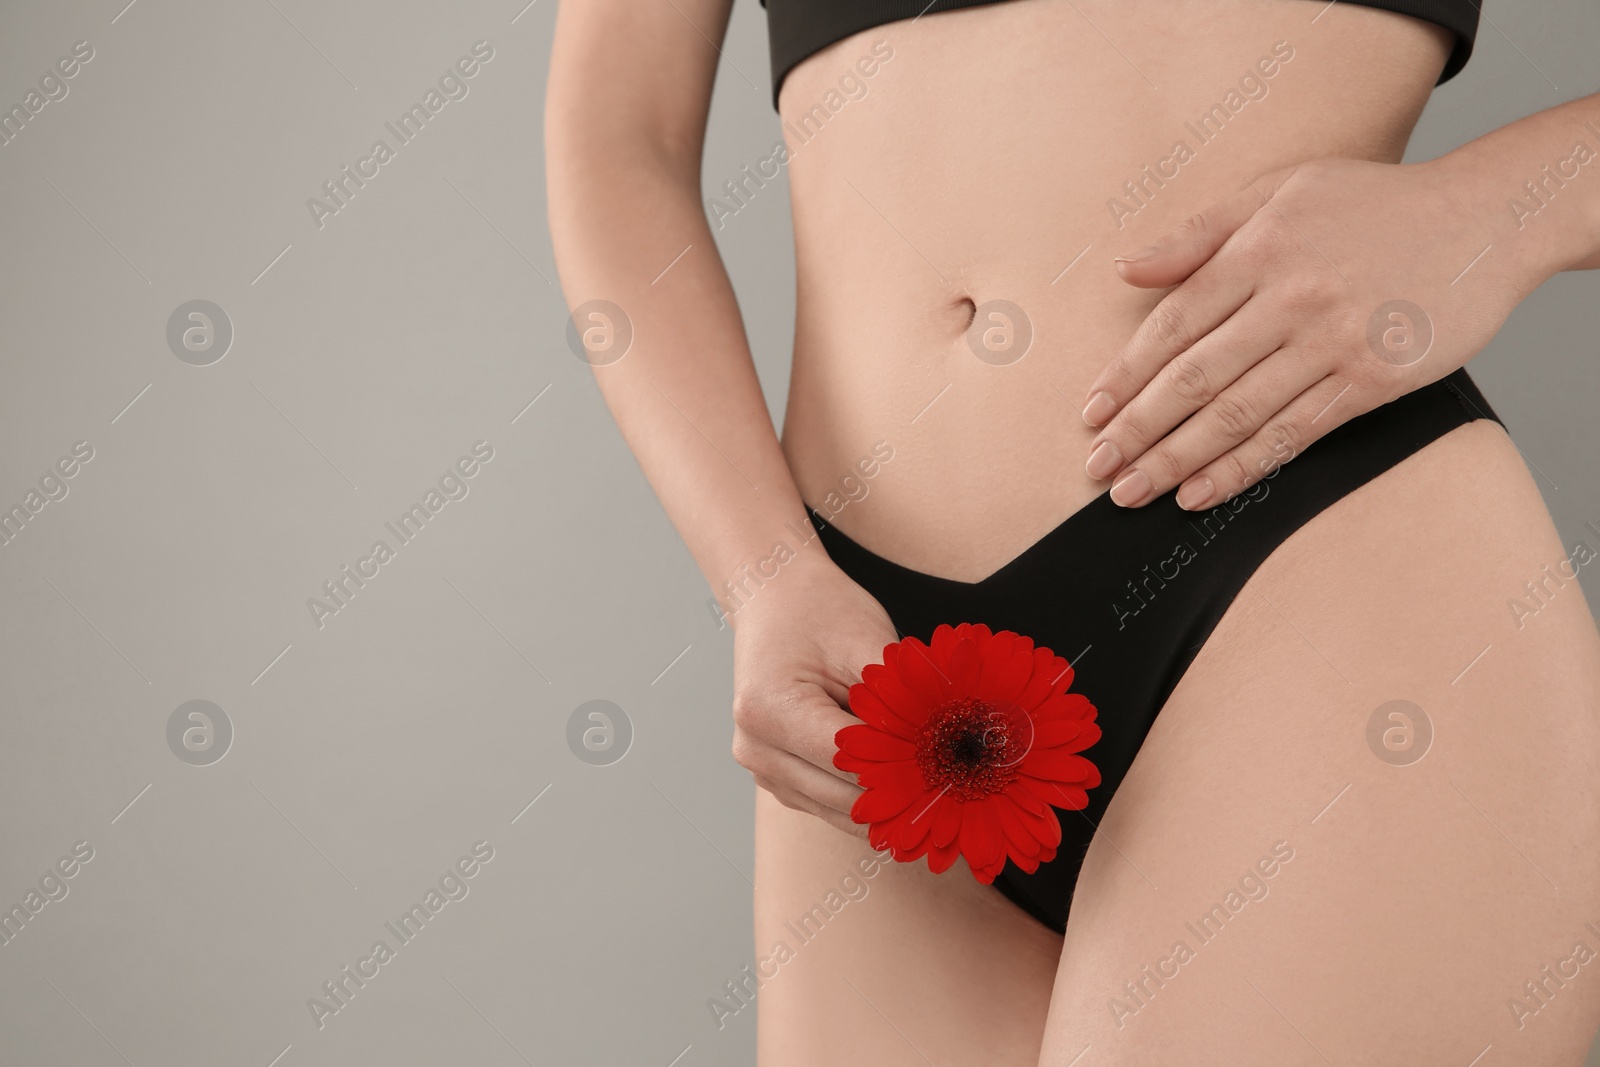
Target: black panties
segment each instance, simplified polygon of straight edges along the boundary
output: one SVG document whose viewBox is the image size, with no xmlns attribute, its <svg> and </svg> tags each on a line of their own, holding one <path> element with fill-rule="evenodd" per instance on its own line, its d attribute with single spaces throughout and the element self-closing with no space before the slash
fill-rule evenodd
<svg viewBox="0 0 1600 1067">
<path fill-rule="evenodd" d="M 984 623 L 994 630 L 1014 630 L 1068 659 L 1076 669 L 1072 689 L 1093 701 L 1104 736 L 1087 752 L 1104 777 L 1083 811 L 1057 811 L 1063 839 L 1056 856 L 1030 876 L 1009 862 L 994 883 L 1013 902 L 1058 932 L 1063 931 L 1078 872 L 1093 833 L 1161 708 L 1247 579 L 1272 551 L 1318 513 L 1451 430 L 1481 417 L 1500 421 L 1463 369 L 1338 427 L 1236 498 L 1205 513 L 1180 510 L 1171 491 L 1139 509 L 1123 509 L 1102 494 L 996 572 L 976 584 L 935 577 L 892 563 L 856 544 L 811 511 L 823 545 L 838 566 L 884 606 L 900 634 L 928 640 L 938 624 Z"/>
</svg>

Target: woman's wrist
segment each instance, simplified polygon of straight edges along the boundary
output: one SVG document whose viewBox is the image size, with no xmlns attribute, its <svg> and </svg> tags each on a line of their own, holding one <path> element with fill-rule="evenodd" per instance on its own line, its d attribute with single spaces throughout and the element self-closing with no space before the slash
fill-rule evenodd
<svg viewBox="0 0 1600 1067">
<path fill-rule="evenodd" d="M 1421 166 L 1433 172 L 1441 195 L 1457 195 L 1464 229 L 1482 232 L 1485 266 L 1517 291 L 1519 298 L 1562 271 L 1588 265 L 1600 252 L 1600 110 L 1581 100 L 1531 117 L 1471 142 Z"/>
<path fill-rule="evenodd" d="M 770 608 L 781 607 L 785 590 L 794 590 L 842 574 L 822 545 L 814 526 L 803 510 L 799 510 L 790 518 L 785 520 L 772 532 L 756 540 L 756 547 L 745 553 L 721 572 L 707 577 L 722 618 L 735 626 L 740 615 L 757 614 Z"/>
</svg>

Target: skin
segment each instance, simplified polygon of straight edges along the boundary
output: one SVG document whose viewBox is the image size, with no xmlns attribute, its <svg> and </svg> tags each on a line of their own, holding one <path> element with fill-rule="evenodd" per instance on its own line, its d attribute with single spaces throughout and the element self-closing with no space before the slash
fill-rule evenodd
<svg viewBox="0 0 1600 1067">
<path fill-rule="evenodd" d="M 1320 161 L 1269 174 L 1116 264 L 1124 281 L 1152 289 L 1175 285 L 1091 387 L 1083 419 L 1099 427 L 1086 469 L 1092 476 L 1113 477 L 1112 500 L 1139 507 L 1177 486 L 1179 505 L 1194 511 L 1212 507 L 1251 485 L 1284 442 L 1296 453 L 1344 422 L 1460 368 L 1489 341 L 1519 301 L 1557 270 L 1594 267 L 1592 224 L 1566 201 L 1552 201 L 1573 229 L 1546 226 L 1535 241 L 1518 240 L 1527 223 L 1511 210 L 1485 215 L 1481 207 L 1515 186 L 1527 159 L 1591 133 L 1584 123 L 1600 121 L 1600 102 L 1593 98 L 1553 109 L 1441 160 L 1406 167 L 1353 161 Z M 1373 359 L 1362 319 L 1400 290 L 1422 301 L 1423 314 L 1447 327 L 1425 353 L 1397 352 L 1394 360 Z M 1451 268 L 1473 267 L 1474 243 L 1502 249 L 1470 285 L 1457 287 Z M 1362 217 L 1358 233 L 1345 220 Z M 1401 329 L 1429 327 L 1405 321 Z"/>
<path fill-rule="evenodd" d="M 896 636 L 881 606 L 792 530 L 883 439 L 896 456 L 833 521 L 866 548 L 915 570 L 971 582 L 991 573 L 1089 501 L 1140 470 L 1156 494 L 1208 480 L 1215 499 L 1245 487 L 1259 455 L 1304 451 L 1334 425 L 1462 366 L 1525 295 L 1557 270 L 1597 265 L 1600 187 L 1576 178 L 1519 229 L 1505 204 L 1599 119 L 1593 98 L 1531 117 L 1426 165 L 1397 164 L 1450 45 L 1445 30 L 1383 11 L 1282 0 L 1170 3 L 1023 0 L 896 23 L 836 43 L 790 72 L 779 105 L 792 130 L 882 41 L 893 51 L 852 99 L 804 139 L 788 132 L 797 280 L 795 359 L 781 445 L 768 418 L 701 195 L 700 148 L 727 0 L 592 1 L 560 12 L 545 122 L 552 235 L 569 305 L 607 298 L 634 323 L 635 348 L 595 375 L 626 439 L 726 610 L 735 633 L 733 754 L 757 780 L 755 947 L 759 959 L 870 850 L 847 813 L 860 789 L 830 764 L 847 688 Z M 1508 1002 L 1582 940 L 1600 950 L 1595 780 L 1600 780 L 1600 641 L 1576 580 L 1547 577 L 1568 555 L 1514 446 L 1496 424 L 1478 421 L 1443 437 L 1301 527 L 1252 575 L 1167 703 L 1089 849 L 1063 939 L 966 875 L 889 862 L 758 994 L 760 1062 L 790 1064 L 1451 1063 L 1578 1064 L 1600 1020 L 1600 960 L 1546 990 L 1546 1005 L 1517 1019 Z M 1226 127 L 1120 219 L 1107 205 L 1134 178 L 1281 41 L 1294 50 Z M 1280 842 L 1293 850 L 1253 900 L 1143 1003 L 1122 990 Z M 1424 308 L 1436 337 L 1425 358 L 1400 367 L 1365 346 L 1367 319 L 1397 294 Z M 1366 740 L 1373 711 L 1394 698 L 1415 702 L 1434 725 L 1427 756 L 1403 768 L 1380 760 Z M 1022 308 L 1034 340 L 1020 360 L 978 359 L 970 337 L 1018 323 L 990 318 L 994 299 Z M 782 542 L 792 553 L 777 577 L 733 596 L 727 583 Z M 1086 459 L 1107 440 L 1121 453 L 1113 469 L 1088 473 Z"/>
</svg>

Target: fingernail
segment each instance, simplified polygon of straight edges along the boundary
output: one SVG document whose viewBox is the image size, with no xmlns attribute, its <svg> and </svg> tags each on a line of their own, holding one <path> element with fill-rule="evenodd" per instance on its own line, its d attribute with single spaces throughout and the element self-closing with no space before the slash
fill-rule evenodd
<svg viewBox="0 0 1600 1067">
<path fill-rule="evenodd" d="M 1214 484 L 1209 477 L 1202 477 L 1186 483 L 1180 488 L 1176 498 L 1179 507 L 1185 510 L 1196 510 L 1208 504 L 1214 493 Z"/>
<path fill-rule="evenodd" d="M 1157 246 L 1152 245 L 1140 249 L 1127 256 L 1114 257 L 1114 262 L 1120 262 L 1124 263 L 1133 262 L 1148 258 L 1155 254 L 1158 250 Z"/>
<path fill-rule="evenodd" d="M 1106 422 L 1114 412 L 1115 406 L 1115 399 L 1106 391 L 1097 391 L 1088 401 L 1082 412 L 1082 418 L 1089 426 L 1098 428 Z"/>
<path fill-rule="evenodd" d="M 1127 507 L 1135 506 L 1143 502 L 1151 493 L 1153 486 L 1148 476 L 1138 469 L 1135 469 L 1112 487 L 1110 494 L 1112 501 L 1120 506 Z"/>
<path fill-rule="evenodd" d="M 1115 445 L 1108 441 L 1101 443 L 1092 453 L 1086 465 L 1086 472 L 1093 480 L 1102 480 L 1113 474 L 1124 465 L 1125 459 Z"/>
</svg>

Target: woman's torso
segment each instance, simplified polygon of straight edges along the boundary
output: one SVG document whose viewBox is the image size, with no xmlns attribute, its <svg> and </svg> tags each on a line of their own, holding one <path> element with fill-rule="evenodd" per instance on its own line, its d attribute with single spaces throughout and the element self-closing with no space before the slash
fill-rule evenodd
<svg viewBox="0 0 1600 1067">
<path fill-rule="evenodd" d="M 854 538 L 915 569 L 963 580 L 983 578 L 1105 489 L 1082 469 L 1093 433 L 1078 415 L 1087 387 L 1163 294 L 1131 288 L 1116 277 L 1110 262 L 1264 173 L 1308 159 L 1335 156 L 1397 162 L 1454 42 L 1439 26 L 1381 10 L 1310 0 L 1013 0 L 879 26 L 813 54 L 787 75 L 779 102 L 788 144 L 797 264 L 796 352 L 784 432 L 784 449 L 806 501 L 818 506 L 852 474 L 860 485 L 838 521 Z M 968 328 L 974 309 L 996 300 L 1019 307 L 1033 336 L 1025 356 L 1007 364 L 1017 347 L 974 353 Z M 895 457 L 862 483 L 857 465 L 885 441 Z"/>
</svg>

